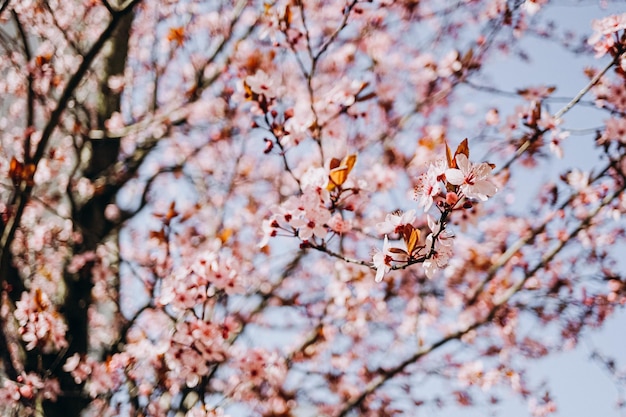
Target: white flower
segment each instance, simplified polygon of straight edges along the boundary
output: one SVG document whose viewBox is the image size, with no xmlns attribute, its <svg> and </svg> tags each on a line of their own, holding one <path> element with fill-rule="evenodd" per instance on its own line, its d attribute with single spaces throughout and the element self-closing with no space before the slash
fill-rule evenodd
<svg viewBox="0 0 626 417">
<path fill-rule="evenodd" d="M 385 235 L 382 251 L 377 251 L 373 256 L 373 264 L 377 271 L 375 280 L 380 283 L 385 273 L 389 272 L 391 268 L 391 263 L 393 259 L 390 255 L 389 251 L 390 247 L 387 236 Z"/>
<path fill-rule="evenodd" d="M 264 95 L 267 99 L 276 97 L 276 85 L 275 80 L 262 70 L 258 70 L 253 76 L 246 77 L 245 82 L 253 92 L 260 95 Z"/>
<path fill-rule="evenodd" d="M 400 227 L 406 224 L 412 224 L 416 217 L 416 213 L 415 210 L 410 210 L 404 213 L 387 214 L 384 222 L 376 224 L 381 233 L 397 233 Z"/>
<path fill-rule="evenodd" d="M 322 221 L 318 220 L 299 218 L 300 219 L 294 219 L 291 224 L 298 229 L 298 237 L 304 241 L 309 241 L 315 236 L 323 240 L 327 235 L 328 232 Z"/>
<path fill-rule="evenodd" d="M 78 366 L 80 362 L 80 356 L 77 352 L 75 354 L 67 359 L 65 364 L 63 366 L 63 370 L 68 373 L 74 371 Z"/>
<path fill-rule="evenodd" d="M 439 194 L 440 190 L 440 185 L 438 179 L 437 180 L 438 175 L 436 171 L 436 167 L 434 165 L 430 165 L 428 171 L 419 176 L 417 182 L 415 189 L 415 198 L 418 202 L 418 207 L 424 207 L 424 212 L 427 212 L 431 207 L 433 203 L 433 198 Z"/>
<path fill-rule="evenodd" d="M 448 265 L 448 261 L 452 254 L 452 236 L 446 231 L 441 231 L 441 224 L 432 217 L 431 216 L 427 216 L 428 225 L 432 232 L 426 237 L 426 247 L 429 251 L 433 246 L 433 239 L 436 234 L 438 239 L 434 242 L 434 247 L 435 251 L 432 256 L 423 262 L 423 266 L 426 276 L 430 279 L 438 269 L 441 269 Z"/>
<path fill-rule="evenodd" d="M 448 265 L 448 261 L 452 253 L 451 245 L 446 245 L 435 243 L 435 250 L 434 254 L 423 262 L 423 268 L 428 279 L 432 278 L 436 271 L 445 267 Z M 426 240 L 426 246 L 427 248 L 431 247 L 432 241 L 432 235 L 429 235 Z M 437 242 L 441 242 L 438 239 Z"/>
<path fill-rule="evenodd" d="M 573 169 L 570 173 L 567 174 L 566 179 L 569 184 L 577 191 L 582 191 L 588 187 L 590 181 L 590 177 L 589 173 L 577 169 Z"/>
<path fill-rule="evenodd" d="M 431 215 L 427 215 L 427 222 L 428 226 L 432 233 L 429 235 L 431 236 L 438 233 L 441 227 L 441 224 L 434 219 Z"/>
<path fill-rule="evenodd" d="M 486 163 L 472 165 L 464 154 L 457 154 L 456 159 L 458 169 L 453 168 L 447 169 L 445 173 L 447 181 L 451 184 L 459 186 L 465 197 L 485 201 L 497 192 L 497 187 L 487 180 L 492 170 L 491 166 Z"/>
<path fill-rule="evenodd" d="M 299 207 L 300 215 L 294 216 L 290 223 L 290 225 L 298 230 L 298 236 L 303 240 L 311 240 L 314 235 L 320 239 L 324 239 L 328 233 L 326 224 L 330 220 L 331 215 L 327 208 L 323 205 L 321 200 L 322 196 L 317 193 L 311 186 L 305 189 L 307 193 L 301 196 Z"/>
<path fill-rule="evenodd" d="M 300 184 L 303 190 L 305 190 L 310 187 L 314 189 L 326 189 L 328 182 L 328 174 L 327 170 L 321 167 L 310 167 L 302 176 L 300 179 Z"/>
</svg>

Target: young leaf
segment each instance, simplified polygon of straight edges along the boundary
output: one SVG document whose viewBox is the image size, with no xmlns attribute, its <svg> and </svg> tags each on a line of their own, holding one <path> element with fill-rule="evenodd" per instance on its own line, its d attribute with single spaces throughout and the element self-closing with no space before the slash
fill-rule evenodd
<svg viewBox="0 0 626 417">
<path fill-rule="evenodd" d="M 446 140 L 445 142 L 446 152 L 446 156 L 448 167 L 452 169 L 455 168 L 456 168 L 456 162 L 453 157 L 452 154 L 451 150 Z"/>
<path fill-rule="evenodd" d="M 469 160 L 469 151 L 468 140 L 466 137 L 459 145 L 456 150 L 454 155 L 454 159 L 456 159 L 456 156 L 460 154 L 464 154 Z"/>
<path fill-rule="evenodd" d="M 356 162 L 357 155 L 353 154 L 347 156 L 340 162 L 335 158 L 331 159 L 330 165 L 329 182 L 327 188 L 329 191 L 335 188 L 335 187 L 343 185 Z"/>
<path fill-rule="evenodd" d="M 405 224 L 401 232 L 406 245 L 408 254 L 412 254 L 417 247 L 419 242 L 420 236 L 419 230 L 414 228 L 411 224 Z"/>
</svg>

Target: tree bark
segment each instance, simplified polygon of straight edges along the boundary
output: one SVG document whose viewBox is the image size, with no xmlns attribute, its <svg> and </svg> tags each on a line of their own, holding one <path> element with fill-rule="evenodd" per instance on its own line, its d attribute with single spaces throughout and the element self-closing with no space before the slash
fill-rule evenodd
<svg viewBox="0 0 626 417">
<path fill-rule="evenodd" d="M 59 363 L 63 364 L 67 358 L 75 354 L 86 355 L 89 350 L 88 310 L 92 303 L 91 292 L 93 286 L 91 269 L 94 264 L 88 263 L 76 274 L 65 273 L 65 283 L 67 290 L 62 313 L 66 317 L 68 328 L 67 334 L 71 336 L 69 347 Z M 108 44 L 108 54 L 104 59 L 104 67 L 102 73 L 98 101 L 96 128 L 104 131 L 104 123 L 115 112 L 120 110 L 120 94 L 110 90 L 107 81 L 110 76 L 123 75 L 126 64 L 129 37 L 134 14 L 128 12 L 121 20 Z M 73 213 L 75 223 L 79 225 L 83 233 L 83 242 L 74 247 L 74 253 L 78 254 L 95 250 L 108 236 L 115 225 L 105 217 L 105 208 L 114 200 L 115 190 L 105 189 L 97 193 L 85 204 Z M 62 417 L 79 416 L 89 402 L 82 391 L 82 384 L 77 384 L 69 374 L 57 370 L 63 394 L 59 396 L 56 402 L 45 402 L 44 407 L 46 417 Z M 91 154 L 87 165 L 83 172 L 84 177 L 92 179 L 115 164 L 119 156 L 120 138 L 105 138 L 99 139 L 87 139 L 91 148 Z"/>
</svg>

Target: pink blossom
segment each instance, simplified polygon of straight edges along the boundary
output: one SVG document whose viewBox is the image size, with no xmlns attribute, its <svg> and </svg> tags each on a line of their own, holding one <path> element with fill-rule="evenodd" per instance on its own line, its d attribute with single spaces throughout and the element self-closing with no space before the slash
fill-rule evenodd
<svg viewBox="0 0 626 417">
<path fill-rule="evenodd" d="M 238 264 L 234 258 L 226 254 L 216 254 L 212 252 L 204 253 L 191 267 L 191 270 L 197 275 L 198 279 L 201 284 L 206 283 L 220 290 L 224 290 L 229 295 L 245 292 L 244 278 L 239 273 L 238 268 L 242 264 Z"/>
<path fill-rule="evenodd" d="M 308 187 L 300 199 L 300 203 L 297 209 L 298 211 L 292 218 L 289 224 L 293 227 L 298 230 L 298 236 L 303 240 L 311 240 L 314 236 L 324 240 L 328 232 L 327 223 L 331 219 L 331 215 L 327 208 L 323 205 L 322 199 L 327 196 L 327 190 L 318 188 L 314 189 Z"/>
<path fill-rule="evenodd" d="M 566 340 L 577 341 L 587 326 L 598 326 L 626 301 L 613 247 L 623 236 L 622 224 L 612 222 L 626 211 L 623 186 L 626 95 L 624 79 L 623 16 L 594 23 L 596 50 L 616 59 L 592 88 L 606 126 L 578 126 L 574 132 L 598 139 L 581 172 L 564 159 L 562 172 L 545 171 L 546 186 L 534 196 L 518 199 L 525 164 L 536 164 L 549 150 L 560 156 L 565 135 L 551 114 L 562 114 L 576 125 L 594 120 L 573 120 L 568 110 L 586 105 L 585 101 L 544 100 L 553 93 L 542 71 L 527 70 L 531 86 L 517 92 L 526 102 L 518 109 L 499 115 L 508 99 L 499 93 L 516 89 L 489 67 L 509 52 L 513 63 L 539 51 L 514 39 L 526 30 L 567 49 L 578 48 L 579 34 L 532 17 L 546 0 L 463 0 L 452 6 L 436 1 L 353 0 L 295 1 L 126 1 L 133 19 L 119 21 L 129 36 L 112 39 L 116 14 L 101 1 L 3 1 L 2 21 L 10 23 L 12 42 L 3 42 L 0 87 L 6 110 L 0 117 L 0 167 L 5 177 L 0 204 L 4 251 L 0 310 L 5 351 L 0 369 L 0 416 L 44 413 L 57 396 L 81 415 L 224 416 L 222 406 L 242 416 L 415 414 L 441 404 L 418 389 L 401 389 L 414 378 L 444 377 L 437 396 L 448 405 L 455 400 L 467 405 L 497 381 L 526 399 L 542 396 L 542 386 L 523 386 L 523 361 L 548 353 L 518 333 L 560 331 Z M 508 166 L 496 179 L 489 164 L 470 163 L 466 144 L 452 154 L 443 145 L 459 133 L 477 138 L 477 150 Z M 329 157 L 360 154 L 359 177 L 329 162 Z M 487 199 L 508 181 L 513 185 L 502 200 L 513 209 L 470 201 Z M 547 395 L 533 406 L 538 415 L 555 409 Z M 564 180 L 576 197 L 562 211 L 557 208 L 569 193 L 557 185 Z M 567 249 L 542 264 L 543 255 L 561 244 L 567 239 Z M 594 268 L 609 280 L 605 286 L 588 281 Z M 590 64 L 581 53 L 575 62 L 562 61 L 563 69 Z M 463 351 L 447 348 L 451 337 L 464 343 Z M 98 57 L 88 52 L 92 45 L 106 46 Z M 566 86 L 566 91 L 584 91 L 584 84 Z M 523 272 L 543 268 L 526 282 Z M 585 75 L 593 79 L 601 70 L 586 68 Z M 504 30 L 497 38 L 489 35 L 494 25 Z M 605 173 L 594 182 L 587 172 Z M 487 102 L 486 115 L 474 113 Z M 394 279 L 379 285 L 392 270 Z M 259 249 L 255 232 L 263 233 Z"/>
<path fill-rule="evenodd" d="M 236 365 L 243 373 L 243 380 L 248 384 L 258 386 L 265 382 L 274 385 L 280 384 L 283 380 L 285 375 L 283 365 L 279 359 L 279 356 L 275 353 L 271 353 L 259 348 L 255 348 L 247 351 L 240 357 L 236 360 Z"/>
<path fill-rule="evenodd" d="M 557 408 L 553 400 L 549 398 L 543 398 L 540 400 L 534 397 L 530 398 L 528 406 L 532 416 L 535 417 L 545 417 L 556 412 Z"/>
<path fill-rule="evenodd" d="M 282 146 L 295 146 L 311 135 L 310 129 L 314 121 L 310 106 L 304 99 L 295 103 L 293 110 L 293 116 L 288 119 L 284 124 L 285 134 L 281 139 Z"/>
<path fill-rule="evenodd" d="M 602 19 L 594 19 L 592 22 L 592 27 L 595 31 L 594 36 L 603 35 L 610 35 L 623 29 L 626 29 L 626 13 L 619 15 L 612 15 Z M 594 38 L 590 40 L 590 44 L 591 43 Z"/>
<path fill-rule="evenodd" d="M 540 10 L 542 5 L 546 3 L 547 3 L 548 0 L 526 0 L 522 5 L 522 9 L 526 11 L 531 16 L 535 14 Z"/>
<path fill-rule="evenodd" d="M 468 161 L 467 157 L 463 154 L 457 154 L 456 159 L 458 168 L 454 169 L 448 169 L 445 174 L 447 181 L 451 184 L 459 186 L 461 191 L 465 197 L 478 199 L 485 202 L 489 197 L 494 195 L 497 191 L 497 187 L 487 179 L 490 177 L 492 169 L 487 163 L 483 163 L 474 165 Z"/>
<path fill-rule="evenodd" d="M 554 131 L 551 138 L 549 148 L 552 153 L 558 158 L 561 159 L 563 158 L 563 149 L 561 145 L 563 141 L 570 136 L 570 132 L 566 131 Z"/>
<path fill-rule="evenodd" d="M 339 234 L 343 234 L 349 232 L 352 228 L 352 221 L 349 219 L 344 219 L 340 213 L 335 213 L 328 222 L 328 226 L 335 232 Z"/>
<path fill-rule="evenodd" d="M 63 366 L 63 370 L 66 372 L 71 372 L 75 370 L 78 366 L 80 362 L 80 356 L 77 352 L 75 354 L 69 357 L 68 358 Z"/>
<path fill-rule="evenodd" d="M 207 289 L 208 281 L 202 274 L 194 273 L 187 268 L 183 268 L 163 281 L 162 287 L 158 300 L 159 305 L 167 305 L 177 312 L 181 312 L 187 309 L 192 308 L 206 300 L 207 296 Z"/>
<path fill-rule="evenodd" d="M 459 371 L 458 376 L 459 380 L 466 385 L 481 385 L 481 382 L 484 376 L 483 363 L 480 361 L 474 361 L 463 364 Z"/>
<path fill-rule="evenodd" d="M 594 46 L 597 58 L 601 57 L 611 50 L 615 44 L 615 39 L 612 35 L 621 30 L 626 29 L 626 13 L 619 15 L 612 15 L 602 19 L 592 21 L 592 26 L 594 33 L 588 40 L 589 44 Z"/>
<path fill-rule="evenodd" d="M 174 376 L 190 387 L 197 386 L 202 376 L 208 375 L 210 363 L 223 361 L 225 357 L 225 347 L 221 329 L 213 323 L 191 318 L 189 322 L 184 321 L 177 324 L 175 333 L 172 337 L 172 344 L 165 356 L 168 367 Z"/>
<path fill-rule="evenodd" d="M 262 70 L 258 70 L 254 75 L 249 76 L 245 78 L 245 82 L 254 93 L 261 95 L 268 99 L 276 97 L 277 93 L 277 83 L 275 79 Z"/>
<path fill-rule="evenodd" d="M 377 251 L 373 256 L 373 266 L 377 271 L 375 279 L 376 282 L 380 282 L 385 274 L 391 269 L 393 259 L 389 251 L 390 247 L 387 236 L 385 236 L 382 251 Z"/>
<path fill-rule="evenodd" d="M 15 382 L 7 378 L 4 378 L 0 387 L 0 403 L 4 405 L 17 405 L 17 403 L 20 399 L 21 395 L 19 391 L 19 385 Z"/>
<path fill-rule="evenodd" d="M 606 127 L 603 133 L 600 138 L 599 143 L 605 143 L 613 141 L 621 143 L 626 145 L 626 118 L 611 118 L 605 121 Z"/>
<path fill-rule="evenodd" d="M 418 207 L 423 207 L 425 213 L 431 208 L 435 198 L 441 192 L 441 188 L 439 178 L 441 174 L 435 165 L 431 164 L 428 169 L 427 172 L 422 174 L 418 177 L 414 192 L 415 193 L 414 197 L 418 202 Z"/>
<path fill-rule="evenodd" d="M 258 246 L 259 248 L 263 248 L 267 246 L 271 237 L 275 237 L 278 232 L 276 227 L 277 223 L 275 219 L 271 218 L 272 219 L 267 219 L 263 220 L 262 225 L 262 239 L 259 241 Z"/>
<path fill-rule="evenodd" d="M 399 232 L 403 225 L 411 224 L 415 221 L 416 217 L 415 210 L 410 210 L 404 213 L 400 212 L 387 214 L 384 222 L 377 224 L 380 233 L 384 234 L 395 233 Z"/>
<path fill-rule="evenodd" d="M 107 81 L 108 88 L 114 93 L 121 93 L 124 88 L 125 81 L 123 76 L 119 75 L 113 75 L 115 76 L 110 76 Z"/>
<path fill-rule="evenodd" d="M 300 179 L 300 184 L 303 190 L 310 188 L 314 190 L 320 189 L 325 189 L 328 183 L 328 172 L 325 168 L 319 167 L 310 167 L 302 176 Z"/>
<path fill-rule="evenodd" d="M 105 211 L 104 213 L 107 220 L 114 222 L 120 219 L 121 213 L 120 209 L 119 208 L 116 204 L 109 204 L 105 207 Z"/>
<path fill-rule="evenodd" d="M 589 172 L 585 172 L 578 169 L 575 169 L 568 173 L 566 177 L 567 181 L 574 189 L 578 191 L 582 191 L 586 189 L 589 185 L 590 176 Z"/>
<path fill-rule="evenodd" d="M 493 108 L 486 113 L 485 118 L 487 125 L 492 126 L 499 124 L 500 120 L 499 113 L 497 109 Z"/>
<path fill-rule="evenodd" d="M 68 328 L 62 318 L 56 310 L 46 294 L 36 289 L 34 293 L 24 292 L 20 300 L 16 302 L 16 309 L 14 314 L 20 326 L 20 331 L 22 339 L 26 342 L 26 349 L 31 350 L 39 346 L 44 352 L 50 353 L 58 350 L 68 345 L 64 335 Z"/>
<path fill-rule="evenodd" d="M 435 220 L 432 216 L 428 215 L 427 220 L 431 232 L 426 239 L 426 246 L 427 250 L 434 250 L 433 254 L 424 261 L 423 268 L 427 277 L 432 278 L 437 270 L 441 269 L 447 266 L 449 260 L 452 255 L 452 246 L 453 242 L 452 235 L 446 231 L 441 231 L 441 224 Z M 436 240 L 433 242 L 435 234 L 437 236 Z"/>
<path fill-rule="evenodd" d="M 462 64 L 459 59 L 460 57 L 458 51 L 451 51 L 446 54 L 440 62 L 438 68 L 437 72 L 439 76 L 444 77 L 448 77 L 462 70 Z"/>
<path fill-rule="evenodd" d="M 122 115 L 118 112 L 116 112 L 112 114 L 112 116 L 106 121 L 105 122 L 105 127 L 110 131 L 115 132 L 119 131 L 124 128 L 124 123 Z"/>
<path fill-rule="evenodd" d="M 294 227 L 298 229 L 298 235 L 303 241 L 311 240 L 314 236 L 324 240 L 328 232 L 325 224 L 330 218 L 330 214 L 327 212 L 320 211 L 309 213 L 313 215 L 308 218 L 300 218 L 294 219 L 291 223 Z"/>
</svg>

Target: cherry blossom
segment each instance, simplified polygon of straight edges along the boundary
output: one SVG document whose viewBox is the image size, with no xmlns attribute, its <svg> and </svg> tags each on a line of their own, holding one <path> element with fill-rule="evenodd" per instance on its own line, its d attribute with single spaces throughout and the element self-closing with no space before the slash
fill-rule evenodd
<svg viewBox="0 0 626 417">
<path fill-rule="evenodd" d="M 398 233 L 401 227 L 407 224 L 411 224 L 415 221 L 416 217 L 415 210 L 410 210 L 403 213 L 391 213 L 386 215 L 384 222 L 377 225 L 379 232 L 383 234 Z"/>
<path fill-rule="evenodd" d="M 263 95 L 265 98 L 270 99 L 276 97 L 277 93 L 276 88 L 277 83 L 273 78 L 262 70 L 258 70 L 254 75 L 249 76 L 245 78 L 245 82 L 252 92 L 259 95 Z"/>
<path fill-rule="evenodd" d="M 437 222 L 430 216 L 427 216 L 428 224 L 431 232 L 426 239 L 426 248 L 432 248 L 432 256 L 425 260 L 423 264 L 424 272 L 428 278 L 432 278 L 437 270 L 441 269 L 447 266 L 449 260 L 453 253 L 452 250 L 452 237 L 448 232 L 441 229 L 441 224 Z"/>
<path fill-rule="evenodd" d="M 492 167 L 488 163 L 472 164 L 465 155 L 460 154 L 455 157 L 459 168 L 450 168 L 445 171 L 446 179 L 449 183 L 458 186 L 465 197 L 479 199 L 477 200 L 485 201 L 497 192 L 497 187 L 488 180 L 492 171 Z"/>
<path fill-rule="evenodd" d="M 16 302 L 16 306 L 15 317 L 20 325 L 21 338 L 26 342 L 26 349 L 31 350 L 38 346 L 46 353 L 57 351 L 67 346 L 67 341 L 65 338 L 65 334 L 67 327 L 65 323 L 58 319 L 59 313 L 54 310 L 54 305 L 45 293 L 37 289 L 34 294 L 23 292 L 21 300 Z"/>
<path fill-rule="evenodd" d="M 339 213 L 335 213 L 327 222 L 329 227 L 335 232 L 339 234 L 347 233 L 352 230 L 352 222 L 348 219 L 343 219 Z"/>
<path fill-rule="evenodd" d="M 434 202 L 434 198 L 438 196 L 441 191 L 440 176 L 444 173 L 441 168 L 441 164 L 438 165 L 429 165 L 427 172 L 420 175 L 417 180 L 417 184 L 415 187 L 415 198 L 418 202 L 418 207 L 423 207 L 425 213 L 429 210 Z"/>
<path fill-rule="evenodd" d="M 373 256 L 373 260 L 372 262 L 377 272 L 375 278 L 376 282 L 380 282 L 383 278 L 386 273 L 391 269 L 393 258 L 389 251 L 390 247 L 389 242 L 387 236 L 385 236 L 383 245 L 382 250 L 377 251 Z"/>
<path fill-rule="evenodd" d="M 599 142 L 602 143 L 607 143 L 613 141 L 618 142 L 622 144 L 626 144 L 626 119 L 622 118 L 611 118 L 605 121 L 606 125 L 606 129 L 601 136 Z"/>
<path fill-rule="evenodd" d="M 615 15 L 609 16 L 603 19 L 593 20 L 592 27 L 594 30 L 594 34 L 589 38 L 588 43 L 593 46 L 596 51 L 596 57 L 598 58 L 603 56 L 613 48 L 616 42 L 613 35 L 621 30 L 626 29 L 626 13 L 619 15 Z"/>
<path fill-rule="evenodd" d="M 498 125 L 500 123 L 500 119 L 498 110 L 494 108 L 495 109 L 491 109 L 486 113 L 485 118 L 487 125 L 492 126 Z"/>
</svg>

